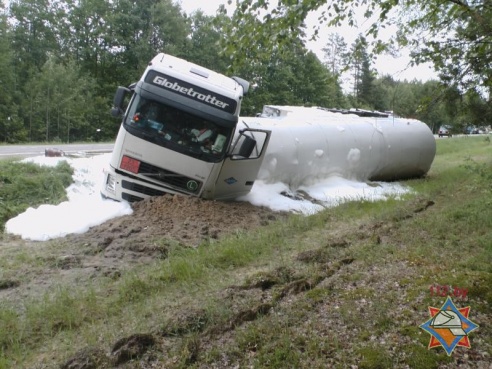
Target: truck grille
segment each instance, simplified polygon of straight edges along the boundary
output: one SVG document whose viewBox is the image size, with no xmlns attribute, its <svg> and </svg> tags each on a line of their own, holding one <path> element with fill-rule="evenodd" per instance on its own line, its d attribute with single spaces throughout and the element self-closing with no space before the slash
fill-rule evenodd
<svg viewBox="0 0 492 369">
<path fill-rule="evenodd" d="M 148 178 L 162 183 L 177 189 L 193 194 L 198 193 L 202 185 L 202 182 L 196 180 L 173 172 L 162 168 L 160 168 L 144 162 L 141 162 L 139 168 L 138 174 L 142 175 Z"/>
<path fill-rule="evenodd" d="M 143 199 L 143 198 L 129 194 L 125 192 L 123 192 L 122 195 L 122 199 L 126 201 L 132 203 L 130 202 L 135 202 L 142 201 Z"/>
<path fill-rule="evenodd" d="M 175 191 L 194 195 L 198 194 L 202 186 L 202 182 L 175 173 L 143 162 L 138 161 L 138 172 L 141 176 L 137 177 L 125 172 L 116 169 L 116 172 L 122 176 L 150 184 L 155 184 L 155 181 L 160 182 Z M 160 196 L 166 193 L 165 189 L 161 190 L 155 189 L 144 184 L 138 184 L 129 180 L 122 180 L 122 187 L 125 189 L 147 196 Z M 138 195 L 134 195 L 124 192 L 122 195 L 123 199 L 131 202 L 143 200 Z M 142 177 L 146 177 L 148 179 L 143 179 Z"/>
<path fill-rule="evenodd" d="M 163 191 L 155 190 L 155 189 L 131 182 L 123 180 L 122 183 L 122 188 L 136 192 L 149 196 L 160 196 L 166 193 Z M 138 201 L 142 199 L 140 198 L 140 199 L 135 200 L 133 201 Z"/>
</svg>

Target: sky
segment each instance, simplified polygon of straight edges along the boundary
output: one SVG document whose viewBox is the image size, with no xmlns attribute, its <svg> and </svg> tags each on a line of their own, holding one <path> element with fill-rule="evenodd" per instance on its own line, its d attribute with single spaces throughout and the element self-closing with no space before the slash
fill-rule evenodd
<svg viewBox="0 0 492 369">
<path fill-rule="evenodd" d="M 394 58 L 390 56 L 379 56 L 374 66 L 380 74 L 390 75 L 396 80 L 406 80 L 410 81 L 415 79 L 424 82 L 430 79 L 437 79 L 437 75 L 433 70 L 432 65 L 428 63 L 413 67 L 409 67 L 410 60 L 408 50 L 400 50 L 401 58 Z M 363 29 L 363 24 L 359 31 L 349 27 L 337 28 L 323 28 L 320 32 L 320 36 L 317 41 L 309 41 L 306 46 L 311 50 L 316 53 L 319 59 L 323 62 L 324 54 L 322 50 L 325 46 L 330 33 L 337 33 L 343 36 L 348 46 L 352 43 Z M 215 15 L 216 11 L 221 4 L 225 4 L 229 15 L 233 13 L 236 0 L 232 0 L 231 6 L 227 4 L 227 0 L 209 0 L 205 1 L 189 0 L 174 0 L 180 4 L 182 9 L 189 14 L 200 9 L 206 14 L 211 15 Z M 317 19 L 317 14 L 311 14 L 306 22 L 310 30 Z M 385 31 L 387 37 L 396 30 L 389 28 L 380 32 L 381 36 L 385 38 Z M 365 26 L 369 26 L 366 22 Z"/>
<path fill-rule="evenodd" d="M 132 214 L 133 211 L 129 203 L 102 199 L 100 194 L 103 178 L 102 169 L 109 164 L 111 153 L 87 157 L 78 158 L 64 157 L 49 157 L 41 156 L 23 159 L 22 161 L 35 163 L 39 165 L 55 166 L 60 160 L 66 160 L 74 170 L 73 178 L 74 183 L 66 189 L 68 200 L 56 206 L 46 204 L 36 207 L 32 207 L 15 217 L 7 221 L 5 228 L 7 233 L 20 236 L 24 239 L 35 241 L 45 241 L 65 236 L 69 234 L 81 234 L 86 232 L 92 227 L 103 223 L 108 220 L 121 216 Z M 322 205 L 303 200 L 294 200 L 282 195 L 283 191 L 290 192 L 288 186 L 282 182 L 268 184 L 262 181 L 256 180 L 251 193 L 237 200 L 249 202 L 256 206 L 264 206 L 276 211 L 285 211 L 308 215 L 318 212 L 326 208 L 336 206 L 348 200 L 363 201 L 381 201 L 407 193 L 411 190 L 398 183 L 386 183 L 380 182 L 368 184 L 363 182 L 351 181 L 333 176 L 301 188 L 305 192 L 319 201 Z"/>
</svg>

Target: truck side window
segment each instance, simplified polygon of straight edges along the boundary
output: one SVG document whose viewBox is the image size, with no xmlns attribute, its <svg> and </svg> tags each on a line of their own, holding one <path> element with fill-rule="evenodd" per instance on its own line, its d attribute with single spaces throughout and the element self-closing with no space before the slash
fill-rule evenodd
<svg viewBox="0 0 492 369">
<path fill-rule="evenodd" d="M 257 131 L 245 131 L 240 134 L 234 146 L 232 153 L 232 158 L 240 160 L 241 159 L 256 159 L 260 157 L 263 149 L 263 147 L 267 138 L 267 134 L 265 132 Z"/>
</svg>

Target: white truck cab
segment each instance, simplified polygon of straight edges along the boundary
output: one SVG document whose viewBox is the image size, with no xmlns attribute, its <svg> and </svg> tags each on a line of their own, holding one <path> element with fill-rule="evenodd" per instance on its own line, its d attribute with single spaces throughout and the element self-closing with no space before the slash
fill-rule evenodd
<svg viewBox="0 0 492 369">
<path fill-rule="evenodd" d="M 109 167 L 104 170 L 105 180 L 101 192 L 104 197 L 131 202 L 166 193 L 184 194 L 211 199 L 232 199 L 245 194 L 251 190 L 262 162 L 270 136 L 270 130 L 244 128 L 237 130 L 241 102 L 249 87 L 249 82 L 237 77 L 228 77 L 184 60 L 161 53 L 151 61 L 139 81 L 128 88 L 119 87 L 116 92 L 112 112 L 114 116 L 123 116 L 123 120 L 116 140 Z M 125 110 L 126 97 L 131 97 Z"/>
</svg>

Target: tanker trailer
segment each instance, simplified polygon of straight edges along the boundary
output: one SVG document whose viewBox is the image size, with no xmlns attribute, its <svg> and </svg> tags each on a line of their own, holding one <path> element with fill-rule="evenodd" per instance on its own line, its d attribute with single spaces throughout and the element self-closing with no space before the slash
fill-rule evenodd
<svg viewBox="0 0 492 369">
<path fill-rule="evenodd" d="M 118 87 L 114 99 L 112 115 L 122 118 L 109 166 L 104 170 L 104 181 L 101 193 L 103 197 L 131 202 L 166 193 L 181 194 L 209 199 L 235 199 L 249 193 L 257 179 L 269 182 L 281 181 L 293 189 L 321 178 L 336 175 L 355 180 L 395 180 L 424 175 L 429 169 L 435 154 L 435 140 L 429 128 L 422 122 L 366 111 L 334 111 L 329 109 L 300 107 L 266 106 L 260 117 L 240 118 L 240 109 L 244 95 L 249 91 L 249 83 L 238 77 L 228 77 L 182 59 L 162 53 L 152 59 L 138 82 L 127 87 Z"/>
<path fill-rule="evenodd" d="M 250 129 L 271 130 L 271 135 L 267 150 L 257 178 L 267 183 L 282 182 L 295 189 L 302 185 L 309 185 L 320 179 L 332 176 L 336 176 L 359 181 L 389 181 L 420 177 L 427 173 L 435 157 L 436 147 L 435 139 L 429 127 L 419 120 L 396 117 L 390 114 L 360 110 L 342 111 L 332 109 L 266 105 L 261 115 L 254 118 L 241 118 L 239 124 Z"/>
</svg>

